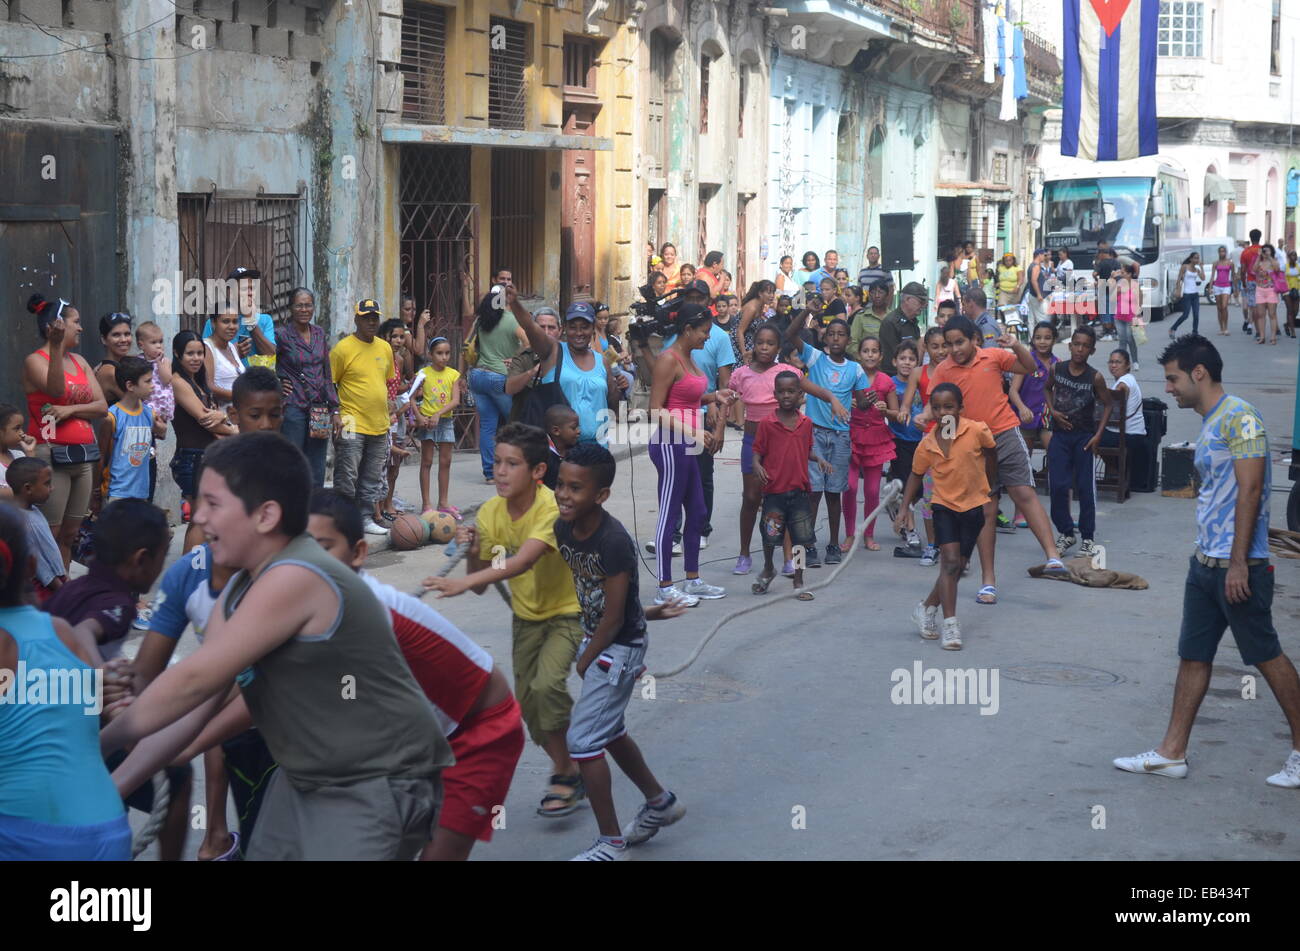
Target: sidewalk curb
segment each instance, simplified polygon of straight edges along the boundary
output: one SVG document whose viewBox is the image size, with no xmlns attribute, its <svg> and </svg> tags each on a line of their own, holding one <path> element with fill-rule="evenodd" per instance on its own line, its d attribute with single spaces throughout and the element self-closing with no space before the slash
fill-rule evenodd
<svg viewBox="0 0 1300 951">
<path fill-rule="evenodd" d="M 643 444 L 632 446 L 621 446 L 611 452 L 616 462 L 622 462 L 647 452 L 649 445 Z M 370 552 L 375 553 L 393 550 L 390 541 L 390 535 L 382 536 L 367 536 Z M 485 500 L 462 508 L 461 512 L 463 519 L 468 520 L 485 504 Z"/>
</svg>

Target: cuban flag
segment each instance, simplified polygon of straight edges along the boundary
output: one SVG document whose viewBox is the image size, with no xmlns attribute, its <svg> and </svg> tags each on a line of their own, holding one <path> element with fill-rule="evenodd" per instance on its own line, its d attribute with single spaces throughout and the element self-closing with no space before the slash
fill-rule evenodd
<svg viewBox="0 0 1300 951">
<path fill-rule="evenodd" d="M 1160 2 L 1156 0 L 1064 0 L 1063 85 L 1061 154 L 1099 161 L 1123 160 L 1158 153 L 1156 92 L 1157 34 Z"/>
</svg>

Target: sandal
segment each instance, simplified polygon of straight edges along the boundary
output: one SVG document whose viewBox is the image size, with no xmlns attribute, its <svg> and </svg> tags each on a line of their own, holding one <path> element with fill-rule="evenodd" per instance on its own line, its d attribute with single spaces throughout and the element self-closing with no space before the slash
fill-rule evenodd
<svg viewBox="0 0 1300 951">
<path fill-rule="evenodd" d="M 198 861 L 234 861 L 239 859 L 240 855 L 240 841 L 239 834 L 234 831 L 230 832 L 231 845 L 229 849 L 220 855 L 210 858 L 198 858 Z"/>
<path fill-rule="evenodd" d="M 983 585 L 980 589 L 976 597 L 976 603 L 984 605 L 993 605 L 997 603 L 997 590 L 995 586 L 991 585 Z"/>
<path fill-rule="evenodd" d="M 879 551 L 881 547 L 874 539 L 864 536 L 863 543 L 864 548 L 869 551 Z"/>
<path fill-rule="evenodd" d="M 775 575 L 760 574 L 756 582 L 751 587 L 752 594 L 761 595 L 767 593 Z"/>
<path fill-rule="evenodd" d="M 800 590 L 796 597 L 797 600 L 806 602 L 815 600 L 815 596 L 810 591 L 804 590 Z"/>
<path fill-rule="evenodd" d="M 442 513 L 449 514 L 457 521 L 463 521 L 463 516 L 459 509 L 451 505 L 441 506 L 436 510 Z"/>
<path fill-rule="evenodd" d="M 559 786 L 568 787 L 569 792 L 562 794 L 548 792 L 544 794 L 536 814 L 542 816 L 556 818 L 570 815 L 579 808 L 578 802 L 585 797 L 585 789 L 580 775 L 567 777 L 556 774 L 551 776 L 549 782 L 551 786 Z M 556 808 L 552 809 L 545 808 L 549 802 L 558 802 L 564 804 Z"/>
</svg>

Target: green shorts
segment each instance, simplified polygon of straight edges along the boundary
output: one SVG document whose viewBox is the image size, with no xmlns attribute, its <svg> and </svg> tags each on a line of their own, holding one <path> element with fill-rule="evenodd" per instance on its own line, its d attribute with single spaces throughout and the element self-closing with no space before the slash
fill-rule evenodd
<svg viewBox="0 0 1300 951">
<path fill-rule="evenodd" d="M 512 620 L 513 645 L 512 658 L 515 680 L 515 694 L 531 738 L 541 746 L 544 733 L 567 732 L 573 701 L 567 689 L 567 679 L 583 637 L 579 614 L 564 614 L 538 621 L 525 620 L 516 616 Z"/>
</svg>

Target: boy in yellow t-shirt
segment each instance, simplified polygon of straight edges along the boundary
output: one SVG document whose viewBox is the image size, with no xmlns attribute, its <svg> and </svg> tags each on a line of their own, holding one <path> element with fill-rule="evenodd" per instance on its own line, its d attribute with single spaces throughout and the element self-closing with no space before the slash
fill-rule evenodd
<svg viewBox="0 0 1300 951">
<path fill-rule="evenodd" d="M 565 683 L 583 636 L 572 572 L 559 553 L 553 528 L 559 515 L 553 491 L 540 483 L 547 467 L 548 441 L 540 428 L 513 422 L 497 431 L 493 469 L 498 495 L 479 508 L 476 526 L 462 526 L 457 533 L 457 545 L 467 546 L 467 575 L 460 579 L 429 577 L 423 583 L 425 588 L 439 591 L 439 598 L 458 595 L 469 589 L 480 595 L 493 583 L 511 579 L 513 658 L 516 695 L 532 740 L 547 752 L 554 764 L 549 786 L 538 810 L 539 816 L 558 817 L 572 814 L 585 794 L 578 767 L 569 754 L 566 739 L 573 702 Z"/>
<path fill-rule="evenodd" d="M 420 477 L 423 513 L 432 511 L 429 501 L 430 479 L 435 445 L 439 456 L 438 495 L 437 511 L 447 513 L 460 520 L 462 513 L 448 502 L 449 479 L 455 440 L 453 412 L 460 401 L 460 373 L 448 365 L 451 358 L 451 344 L 445 336 L 431 338 L 428 345 L 429 364 L 418 372 L 406 397 L 407 402 L 415 405 L 415 429 L 421 441 Z"/>
</svg>

